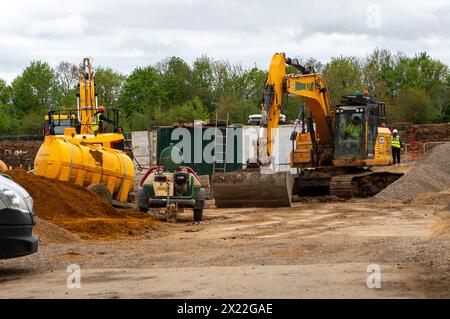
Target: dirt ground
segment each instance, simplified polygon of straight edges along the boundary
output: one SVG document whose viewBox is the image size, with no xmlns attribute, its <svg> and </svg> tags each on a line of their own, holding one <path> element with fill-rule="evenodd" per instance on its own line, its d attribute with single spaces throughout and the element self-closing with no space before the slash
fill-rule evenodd
<svg viewBox="0 0 450 319">
<path fill-rule="evenodd" d="M 295 203 L 293 208 L 275 209 L 214 209 L 205 211 L 206 220 L 200 224 L 191 223 L 191 213 L 186 212 L 179 223 L 155 222 L 153 227 L 140 235 L 113 241 L 95 241 L 68 237 L 59 243 L 48 241 L 41 242 L 39 253 L 22 258 L 0 261 L 0 297 L 41 298 L 300 298 L 413 298 L 450 297 L 450 214 L 440 206 L 420 205 L 409 205 L 371 200 L 354 200 L 350 202 L 306 203 Z M 65 281 L 70 274 L 66 271 L 69 264 L 78 264 L 81 270 L 81 288 L 69 289 Z M 381 289 L 367 288 L 368 267 L 372 264 L 379 265 L 381 272 Z"/>
<path fill-rule="evenodd" d="M 26 169 L 30 169 L 33 168 L 33 163 L 39 148 L 42 144 L 42 141 L 18 141 L 0 140 L 0 160 L 4 161 L 8 166 L 15 168 L 22 167 Z"/>
</svg>

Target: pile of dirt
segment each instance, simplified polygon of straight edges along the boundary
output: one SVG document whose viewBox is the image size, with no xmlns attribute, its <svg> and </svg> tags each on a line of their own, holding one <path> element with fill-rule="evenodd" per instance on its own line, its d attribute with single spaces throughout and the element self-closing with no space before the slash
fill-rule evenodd
<svg viewBox="0 0 450 319">
<path fill-rule="evenodd" d="M 117 210 L 103 202 L 98 196 L 83 187 L 31 174 L 22 169 L 15 169 L 8 172 L 11 177 L 28 191 L 33 198 L 35 214 L 42 220 L 47 222 L 36 226 L 37 233 L 51 241 L 58 238 L 58 230 L 54 227 L 49 227 L 48 222 L 62 228 L 70 233 L 83 239 L 102 240 L 109 240 L 141 234 L 154 227 L 157 223 L 150 215 L 135 211 Z M 60 236 L 62 242 L 74 239 L 69 236 Z"/>
<path fill-rule="evenodd" d="M 8 167 L 16 168 L 21 167 L 27 168 L 32 168 L 34 164 L 34 160 L 39 149 L 42 144 L 42 141 L 13 141 L 5 140 L 0 142 L 0 159 L 6 163 Z"/>
<path fill-rule="evenodd" d="M 434 193 L 446 190 L 450 187 L 450 144 L 443 144 L 435 147 L 428 152 L 422 161 L 421 161 L 414 168 L 381 192 L 375 196 L 375 198 L 385 200 L 399 200 L 403 202 L 407 202 L 410 201 L 419 194 L 434 192 Z"/>
<path fill-rule="evenodd" d="M 411 204 L 418 205 L 436 205 L 443 206 L 450 205 L 450 187 L 449 189 L 439 192 L 435 192 L 419 194 L 414 197 L 411 202 Z"/>
<path fill-rule="evenodd" d="M 33 231 L 35 235 L 39 236 L 39 241 L 42 243 L 71 243 L 81 240 L 78 236 L 60 227 L 41 218 L 36 217 L 36 225 Z"/>
<path fill-rule="evenodd" d="M 58 225 L 83 239 L 108 241 L 122 239 L 132 238 L 138 236 L 142 236 L 150 232 L 149 231 L 161 228 L 163 223 L 154 219 L 151 215 L 142 213 L 142 212 L 130 210 L 122 210 L 120 217 L 108 218 L 109 217 L 97 218 L 84 218 L 73 220 L 67 220 L 59 222 Z"/>
<path fill-rule="evenodd" d="M 103 216 L 119 217 L 120 215 L 116 210 L 105 203 L 97 196 L 83 187 L 31 174 L 22 169 L 15 169 L 7 172 L 16 182 L 24 187 L 30 194 L 33 198 L 35 205 L 35 213 L 40 217 L 46 220 L 52 221 L 56 221 L 62 218 L 73 217 L 105 217 Z"/>
<path fill-rule="evenodd" d="M 429 142 L 450 141 L 450 123 L 443 123 L 441 124 L 426 124 L 414 125 L 414 137 L 416 141 L 423 142 Z M 410 143 L 410 131 L 408 127 L 403 127 L 396 127 L 399 131 L 400 135 L 405 143 Z"/>
</svg>

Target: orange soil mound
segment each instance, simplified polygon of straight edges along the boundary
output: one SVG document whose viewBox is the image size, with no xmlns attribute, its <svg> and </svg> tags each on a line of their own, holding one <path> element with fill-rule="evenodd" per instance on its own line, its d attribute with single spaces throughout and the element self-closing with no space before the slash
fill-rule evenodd
<svg viewBox="0 0 450 319">
<path fill-rule="evenodd" d="M 11 177 L 28 191 L 33 198 L 35 205 L 35 213 L 40 217 L 47 220 L 55 220 L 60 218 L 75 217 L 115 216 L 121 215 L 113 208 L 101 201 L 101 199 L 93 193 L 82 187 L 59 181 L 39 176 L 32 175 L 21 169 L 15 169 L 8 172 Z"/>
<path fill-rule="evenodd" d="M 78 236 L 72 233 L 65 229 L 43 219 L 36 216 L 36 225 L 33 231 L 39 238 L 40 243 L 71 243 L 81 240 Z"/>
<path fill-rule="evenodd" d="M 157 222 L 147 214 L 133 211 L 117 210 L 104 203 L 98 196 L 82 187 L 68 183 L 30 174 L 22 169 L 15 169 L 7 172 L 11 177 L 28 191 L 33 198 L 35 214 L 41 219 L 56 225 L 74 234 L 83 239 L 102 240 L 112 240 L 141 234 L 150 228 L 154 228 Z M 50 228 L 47 223 L 42 225 L 37 225 L 36 232 L 44 238 L 50 237 L 54 241 L 55 228 Z M 61 236 L 61 241 L 67 241 L 67 236 Z"/>
</svg>

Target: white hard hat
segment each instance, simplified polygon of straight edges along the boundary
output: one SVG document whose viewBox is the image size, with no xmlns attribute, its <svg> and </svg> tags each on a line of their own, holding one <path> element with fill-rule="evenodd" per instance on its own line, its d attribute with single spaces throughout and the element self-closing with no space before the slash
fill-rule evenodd
<svg viewBox="0 0 450 319">
<path fill-rule="evenodd" d="M 393 133 L 398 133 L 398 131 L 399 130 L 395 129 L 394 128 Z"/>
</svg>

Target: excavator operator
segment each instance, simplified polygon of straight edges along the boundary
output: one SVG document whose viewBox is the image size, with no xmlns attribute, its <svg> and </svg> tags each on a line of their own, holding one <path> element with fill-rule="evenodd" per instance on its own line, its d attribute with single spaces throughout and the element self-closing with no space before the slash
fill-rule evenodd
<svg viewBox="0 0 450 319">
<path fill-rule="evenodd" d="M 359 117 L 357 116 L 355 116 L 347 127 L 345 131 L 345 136 L 346 140 L 348 138 L 355 140 L 358 140 L 360 136 L 362 130 L 361 121 Z"/>
<path fill-rule="evenodd" d="M 94 133 L 101 133 L 105 132 L 108 128 L 108 124 L 114 124 L 115 122 L 107 118 L 104 113 L 105 111 L 105 107 L 103 106 L 99 106 L 96 113 L 94 113 L 92 120 L 92 124 L 91 128 Z M 103 125 L 106 121 L 107 125 Z"/>
</svg>

